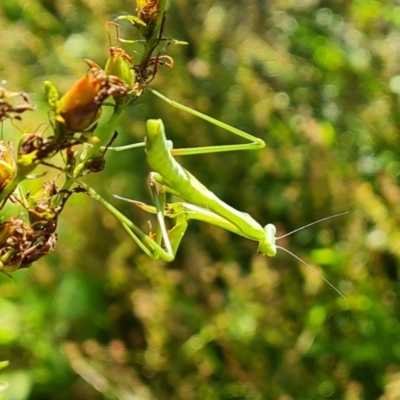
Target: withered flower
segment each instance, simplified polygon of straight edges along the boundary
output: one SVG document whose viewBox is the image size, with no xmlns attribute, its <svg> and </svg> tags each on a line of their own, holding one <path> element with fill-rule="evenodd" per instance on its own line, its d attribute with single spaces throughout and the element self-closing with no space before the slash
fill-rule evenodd
<svg viewBox="0 0 400 400">
<path fill-rule="evenodd" d="M 0 272 L 9 273 L 21 268 L 27 268 L 35 261 L 48 254 L 54 250 L 57 240 L 56 230 L 58 217 L 62 209 L 64 204 L 57 206 L 53 205 L 54 196 L 59 193 L 55 183 L 45 182 L 43 188 L 36 194 L 27 198 L 28 203 L 27 210 L 28 208 L 29 224 L 18 218 L 10 218 L 6 221 L 0 224 Z"/>
<path fill-rule="evenodd" d="M 31 164 L 38 160 L 48 157 L 52 153 L 53 149 L 51 147 L 51 141 L 45 137 L 40 133 L 26 133 L 21 136 L 18 147 L 18 164 L 22 164 L 27 165 Z"/>
<path fill-rule="evenodd" d="M 13 177 L 15 173 L 15 163 L 13 157 L 12 143 L 8 147 L 0 140 L 0 193 L 7 184 Z"/>
<path fill-rule="evenodd" d="M 26 111 L 30 110 L 34 110 L 34 107 L 30 104 L 28 95 L 24 92 L 12 92 L 0 86 L 0 122 L 1 122 L 8 118 L 20 120 L 21 119 L 20 114 Z M 14 105 L 9 102 L 9 99 L 16 98 L 14 97 L 18 97 L 23 98 L 24 104 L 20 104 Z"/>
<path fill-rule="evenodd" d="M 159 8 L 160 4 L 160 0 L 137 0 L 137 10 L 136 8 L 138 18 L 147 24 L 150 22 L 155 22 L 158 16 Z"/>
<path fill-rule="evenodd" d="M 28 224 L 19 219 L 11 218 L 0 224 L 0 271 L 7 273 L 12 272 L 20 268 L 25 268 L 30 266 L 36 260 L 49 253 L 54 249 L 57 238 L 55 233 L 48 233 L 44 231 L 36 231 Z"/>
<path fill-rule="evenodd" d="M 46 181 L 41 189 L 34 195 L 28 198 L 29 206 L 28 211 L 31 227 L 36 231 L 45 231 L 48 233 L 52 233 L 56 230 L 58 216 L 62 209 L 62 205 L 57 207 L 53 206 L 53 199 L 59 192 L 59 190 L 55 183 Z"/>
</svg>

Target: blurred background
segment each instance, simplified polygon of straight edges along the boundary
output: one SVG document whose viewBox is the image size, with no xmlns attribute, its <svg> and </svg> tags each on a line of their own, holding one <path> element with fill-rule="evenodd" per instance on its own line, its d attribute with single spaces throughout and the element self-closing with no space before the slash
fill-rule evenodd
<svg viewBox="0 0 400 400">
<path fill-rule="evenodd" d="M 120 399 L 124 400 L 303 399 L 400 399 L 399 263 L 400 259 L 400 143 L 399 139 L 400 51 L 400 0 L 304 0 L 300 2 L 283 0 L 172 0 L 165 35 L 190 42 L 188 46 L 171 46 L 167 52 L 175 59 L 174 69 L 161 69 L 152 87 L 173 99 L 264 139 L 268 145 L 264 150 L 182 157 L 178 160 L 223 200 L 264 224 L 275 223 L 279 236 L 316 220 L 348 210 L 348 214 L 305 229 L 278 242 L 310 264 L 344 294 L 348 303 L 314 273 L 282 250 L 272 260 L 256 255 L 257 243 L 200 222 L 191 222 L 175 261 L 169 264 L 148 259 L 102 206 L 84 195 L 74 195 L 61 215 L 57 250 L 28 269 L 0 278 L 0 360 L 10 360 L 10 366 L 0 372 L 0 379 L 9 383 L 6 400 Z M 135 13 L 135 2 L 118 0 L 1 0 L 0 5 L 0 78 L 7 89 L 27 91 L 39 109 L 18 125 L 37 132 L 48 119 L 42 81 L 51 80 L 62 92 L 87 71 L 84 57 L 105 65 L 109 45 L 104 23 L 120 15 Z M 118 145 L 142 142 L 147 118 L 163 118 L 168 136 L 177 147 L 240 143 L 230 134 L 174 108 L 147 92 L 133 105 L 120 123 Z M 146 182 L 148 171 L 142 149 L 108 154 L 106 170 L 85 180 L 147 232 L 149 218 L 130 204 L 112 199 L 112 193 L 150 203 Z M 134 32 L 128 23 L 121 23 L 121 37 L 130 38 Z M 17 129 L 3 128 L 5 141 L 19 136 Z M 135 57 L 136 44 L 123 47 Z"/>
</svg>

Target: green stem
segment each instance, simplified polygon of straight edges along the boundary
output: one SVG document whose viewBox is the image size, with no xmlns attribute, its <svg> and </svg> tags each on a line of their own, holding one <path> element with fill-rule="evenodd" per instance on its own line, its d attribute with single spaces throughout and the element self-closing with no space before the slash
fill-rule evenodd
<svg viewBox="0 0 400 400">
<path fill-rule="evenodd" d="M 140 65 L 142 68 L 146 68 L 154 50 L 157 46 L 160 40 L 160 31 L 163 21 L 166 10 L 167 0 L 160 0 L 159 11 L 155 26 L 152 30 L 150 38 L 146 38 L 146 42 L 145 47 Z"/>
<path fill-rule="evenodd" d="M 8 198 L 14 191 L 21 182 L 26 179 L 27 175 L 31 173 L 36 168 L 37 164 L 33 164 L 28 166 L 18 167 L 16 175 L 10 180 L 0 194 L 0 204 L 2 204 L 4 200 Z"/>
<path fill-rule="evenodd" d="M 117 127 L 122 112 L 126 109 L 127 105 L 125 104 L 116 103 L 114 106 L 114 111 L 108 122 L 103 129 L 101 129 L 98 136 L 100 140 L 97 143 L 96 142 L 88 153 L 88 157 L 90 157 L 101 151 L 101 147 L 105 145 L 107 140 L 112 137 Z"/>
<path fill-rule="evenodd" d="M 84 170 L 86 169 L 86 161 L 90 158 L 102 152 L 102 148 L 106 143 L 112 136 L 116 129 L 121 115 L 123 111 L 126 107 L 126 104 L 121 105 L 116 103 L 114 107 L 114 111 L 108 122 L 104 128 L 100 132 L 99 136 L 99 140 L 91 147 L 86 156 L 81 162 L 76 165 L 73 172 L 73 178 L 79 178 Z M 72 182 L 68 185 L 71 186 Z"/>
</svg>

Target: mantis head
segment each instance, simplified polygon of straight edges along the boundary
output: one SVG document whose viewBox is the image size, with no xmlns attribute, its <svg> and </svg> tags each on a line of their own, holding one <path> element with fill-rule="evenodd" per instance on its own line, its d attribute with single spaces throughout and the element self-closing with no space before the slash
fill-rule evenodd
<svg viewBox="0 0 400 400">
<path fill-rule="evenodd" d="M 267 224 L 264 228 L 265 235 L 264 237 L 259 243 L 258 249 L 258 253 L 262 255 L 266 255 L 270 257 L 274 257 L 275 256 L 277 252 L 276 241 L 276 229 L 274 225 L 272 224 Z"/>
</svg>

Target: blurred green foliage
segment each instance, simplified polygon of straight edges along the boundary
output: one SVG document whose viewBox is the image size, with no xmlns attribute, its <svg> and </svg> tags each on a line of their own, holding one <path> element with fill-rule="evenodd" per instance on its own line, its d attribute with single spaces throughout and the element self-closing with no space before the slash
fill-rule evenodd
<svg viewBox="0 0 400 400">
<path fill-rule="evenodd" d="M 12 279 L 0 275 L 0 360 L 10 360 L 10 366 L 0 373 L 0 380 L 10 383 L 5 393 L 7 400 L 84 399 L 255 399 L 371 399 L 392 400 L 400 398 L 399 260 L 400 256 L 400 140 L 400 5 L 399 1 L 249 0 L 172 0 L 165 33 L 190 43 L 168 49 L 176 63 L 172 70 L 163 69 L 152 86 L 169 97 L 258 136 L 268 142 L 265 151 L 203 155 L 181 158 L 180 162 L 230 205 L 249 213 L 261 223 L 276 223 L 280 235 L 320 218 L 348 210 L 348 215 L 313 226 L 279 242 L 316 268 L 346 295 L 349 308 L 329 286 L 303 265 L 282 252 L 274 260 L 256 256 L 256 243 L 201 223 L 191 223 L 175 262 L 168 264 L 146 258 L 109 214 L 98 204 L 84 196 L 74 196 L 61 217 L 57 251 L 28 269 L 15 273 Z M 0 78 L 7 80 L 7 89 L 28 91 L 41 112 L 28 123 L 32 131 L 47 120 L 42 81 L 50 79 L 63 91 L 86 71 L 85 56 L 104 66 L 109 46 L 103 23 L 119 15 L 135 13 L 133 1 L 111 0 L 2 0 L 0 4 Z M 134 106 L 119 128 L 119 145 L 142 141 L 146 118 L 161 117 L 176 147 L 231 143 L 234 138 L 210 125 L 174 109 L 147 92 Z M 108 155 L 106 171 L 90 178 L 90 184 L 147 230 L 147 216 L 111 198 L 112 193 L 149 202 L 145 181 L 148 171 L 141 150 Z M 131 31 L 128 23 L 122 27 L 122 36 L 128 38 Z M 3 126 L 5 138 L 13 135 L 13 127 Z"/>
</svg>

